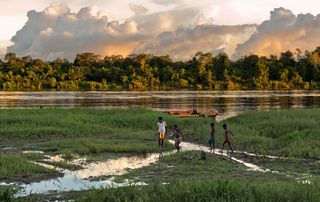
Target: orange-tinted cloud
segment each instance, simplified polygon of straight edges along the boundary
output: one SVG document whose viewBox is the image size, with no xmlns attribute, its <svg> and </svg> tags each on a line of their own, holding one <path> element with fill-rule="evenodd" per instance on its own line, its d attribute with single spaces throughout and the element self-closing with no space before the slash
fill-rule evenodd
<svg viewBox="0 0 320 202">
<path fill-rule="evenodd" d="M 252 35 L 249 40 L 238 46 L 234 55 L 235 58 L 238 58 L 244 55 L 250 54 L 250 53 L 259 55 L 268 56 L 272 54 L 279 55 L 281 52 L 289 50 L 293 51 L 298 48 L 302 50 L 312 50 L 318 46 L 320 46 L 320 15 L 316 16 L 309 14 L 303 14 L 295 15 L 289 10 L 282 8 L 278 8 L 271 12 L 270 19 L 260 24 L 257 28 L 257 32 Z"/>
</svg>

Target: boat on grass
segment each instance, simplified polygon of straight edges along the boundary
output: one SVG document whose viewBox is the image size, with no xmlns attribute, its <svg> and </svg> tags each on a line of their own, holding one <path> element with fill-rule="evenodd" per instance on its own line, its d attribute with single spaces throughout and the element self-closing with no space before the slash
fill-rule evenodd
<svg viewBox="0 0 320 202">
<path fill-rule="evenodd" d="M 211 117 L 215 118 L 218 114 L 218 112 L 216 111 L 214 111 L 200 112 L 195 109 L 179 110 L 181 109 L 172 109 L 163 111 L 171 115 L 181 117 L 181 118 L 188 117 Z"/>
</svg>

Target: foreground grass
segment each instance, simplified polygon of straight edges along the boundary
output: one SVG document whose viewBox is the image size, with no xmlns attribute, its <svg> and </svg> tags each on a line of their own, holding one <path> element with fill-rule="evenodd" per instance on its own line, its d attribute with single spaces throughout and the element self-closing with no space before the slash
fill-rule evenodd
<svg viewBox="0 0 320 202">
<path fill-rule="evenodd" d="M 142 181 L 148 183 L 171 183 L 180 180 L 187 179 L 191 181 L 198 182 L 209 180 L 214 181 L 221 179 L 235 179 L 239 180 L 260 182 L 273 181 L 287 181 L 294 180 L 282 175 L 268 173 L 264 173 L 248 171 L 244 165 L 235 162 L 226 157 L 223 157 L 212 154 L 207 154 L 205 160 L 201 159 L 200 151 L 190 151 L 188 152 L 182 152 L 160 158 L 158 162 L 152 165 L 131 171 L 125 175 L 116 177 L 116 182 L 123 182 L 124 180 L 128 180 L 132 182 L 137 182 Z"/>
<path fill-rule="evenodd" d="M 283 155 L 288 156 L 308 158 L 320 158 L 320 109 L 295 109 L 293 110 L 279 110 L 267 112 L 249 112 L 239 116 L 231 118 L 226 121 L 230 126 L 230 127 L 238 137 L 236 137 L 235 144 L 239 149 L 268 154 Z"/>
<path fill-rule="evenodd" d="M 158 151 L 157 144 L 156 127 L 157 117 L 161 115 L 169 119 L 169 128 L 177 121 L 181 121 L 177 119 L 155 111 L 139 109 L 125 110 L 77 109 L 2 109 L 0 119 L 1 127 L 0 142 L 13 142 L 17 143 L 24 141 L 35 144 L 45 150 L 60 153 L 70 153 L 85 154 L 105 152 L 127 152 L 142 153 Z M 166 144 L 168 149 L 173 147 Z"/>
<path fill-rule="evenodd" d="M 139 109 L 117 110 L 85 109 L 52 109 L 1 109 L 0 124 L 0 146 L 14 145 L 15 151 L 19 152 L 27 146 L 33 149 L 38 149 L 53 153 L 58 153 L 71 158 L 74 154 L 85 155 L 89 154 L 93 155 L 106 153 L 141 154 L 158 151 L 156 132 L 156 122 L 158 116 L 163 116 L 170 130 L 177 123 L 186 135 L 186 141 L 190 141 L 207 144 L 212 119 L 202 118 L 188 118 L 182 119 L 151 110 Z M 320 157 L 320 109 L 297 109 L 293 110 L 276 110 L 268 112 L 249 112 L 225 121 L 236 135 L 233 139 L 235 149 L 249 151 L 262 154 L 271 154 L 311 159 Z M 27 157 L 21 157 L 17 154 L 4 154 L 1 150 L 0 179 L 22 179 L 27 175 L 36 175 L 38 171 L 46 173 L 50 171 L 29 163 Z M 223 131 L 221 127 L 222 123 L 217 123 L 217 147 L 223 142 Z M 181 173 L 198 166 L 190 164 L 180 168 Z M 206 170 L 203 176 L 210 175 L 214 170 Z M 166 151 L 174 147 L 166 143 Z M 236 166 L 222 164 L 221 167 Z M 313 167 L 310 172 L 314 171 Z"/>
<path fill-rule="evenodd" d="M 105 202 L 110 201 L 114 202 L 121 201 L 130 201 L 134 202 L 147 201 L 159 202 L 166 201 L 170 202 L 181 201 L 203 201 L 214 201 L 225 202 L 229 201 L 242 202 L 253 202 L 257 201 L 264 202 L 279 202 L 288 201 L 311 202 L 320 202 L 320 180 L 315 180 L 312 184 L 290 183 L 285 182 L 269 183 L 263 183 L 247 182 L 221 179 L 217 181 L 209 181 L 195 182 L 186 180 L 182 181 L 178 181 L 168 185 L 165 185 L 157 183 L 145 186 L 137 186 L 133 185 L 125 188 L 107 189 L 99 189 L 95 190 L 71 193 L 66 193 L 62 198 L 60 193 L 58 198 L 54 195 L 38 196 L 32 196 L 24 198 L 13 198 L 14 191 L 7 189 L 0 190 L 0 200 L 13 202 L 46 201 L 45 199 L 51 198 L 53 202 L 57 199 L 71 200 L 78 202 L 89 202 L 93 201 L 98 202 Z"/>
<path fill-rule="evenodd" d="M 178 182 L 168 185 L 155 184 L 142 187 L 136 186 L 118 189 L 102 190 L 94 190 L 79 197 L 76 201 L 82 202 L 97 201 L 95 202 L 104 201 L 167 201 L 247 201 L 260 201 L 262 202 L 277 201 L 281 202 L 286 201 L 301 201 L 316 202 L 320 201 L 320 185 L 319 181 L 315 182 L 311 185 L 307 185 L 295 183 L 250 183 L 238 181 L 220 180 L 215 182 L 211 181 L 204 181 L 200 182 L 186 181 Z"/>
<path fill-rule="evenodd" d="M 236 158 L 244 160 L 244 161 L 258 165 L 262 168 L 277 171 L 284 173 L 293 177 L 299 178 L 303 176 L 320 176 L 320 161 L 316 161 L 311 159 L 291 158 L 273 159 L 261 156 L 259 157 L 250 156 L 243 154 L 236 154 L 236 153 L 231 156 L 235 156 Z"/>
<path fill-rule="evenodd" d="M 90 109 L 58 109 L 2 109 L 0 119 L 1 126 L 0 141 L 2 145 L 8 142 L 29 142 L 46 151 L 69 154 L 76 153 L 81 155 L 108 152 L 114 152 L 145 153 L 158 151 L 157 145 L 156 128 L 157 116 L 163 116 L 170 130 L 175 123 L 184 131 L 187 141 L 192 141 L 204 144 L 208 141 L 212 119 L 206 118 L 188 118 L 182 119 L 159 112 L 143 109 L 112 110 Z M 236 135 L 233 139 L 234 149 L 251 151 L 256 153 L 309 158 L 320 158 L 320 109 L 295 109 L 293 110 L 275 110 L 267 112 L 249 112 L 224 121 Z M 216 127 L 217 133 L 217 146 L 221 147 L 223 136 L 222 123 L 218 123 Z M 167 144 L 167 149 L 173 147 Z"/>
<path fill-rule="evenodd" d="M 0 158 L 0 180 L 3 181 L 12 181 L 25 182 L 34 181 L 47 178 L 47 176 L 52 175 L 57 177 L 58 173 L 54 171 L 35 164 L 31 162 L 30 163 L 30 158 L 34 159 L 36 157 L 33 155 L 18 154 L 6 153 L 1 153 Z"/>
</svg>

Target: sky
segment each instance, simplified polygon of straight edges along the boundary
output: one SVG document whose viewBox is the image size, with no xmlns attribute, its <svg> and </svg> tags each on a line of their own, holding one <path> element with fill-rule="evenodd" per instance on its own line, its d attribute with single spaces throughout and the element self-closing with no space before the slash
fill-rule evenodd
<svg viewBox="0 0 320 202">
<path fill-rule="evenodd" d="M 68 0 L 28 0 L 27 4 L 25 0 L 0 0 L 0 24 L 2 28 L 0 32 L 0 56 L 8 51 L 15 52 L 19 55 L 29 55 L 49 60 L 59 57 L 73 59 L 77 51 L 84 52 L 93 52 L 103 55 L 120 54 L 125 55 L 135 53 L 169 54 L 178 59 L 187 59 L 199 51 L 216 53 L 225 52 L 235 58 L 252 53 L 261 55 L 278 54 L 282 51 L 299 49 L 314 49 L 320 41 L 317 36 L 320 32 L 320 2 L 316 0 L 307 0 L 303 1 L 293 0 L 203 0 Z"/>
</svg>

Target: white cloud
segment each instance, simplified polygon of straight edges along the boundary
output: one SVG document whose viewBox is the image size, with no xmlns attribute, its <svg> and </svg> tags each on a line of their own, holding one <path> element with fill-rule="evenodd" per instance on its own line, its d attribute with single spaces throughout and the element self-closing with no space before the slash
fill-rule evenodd
<svg viewBox="0 0 320 202">
<path fill-rule="evenodd" d="M 19 55 L 30 55 L 50 60 L 58 57 L 62 57 L 72 59 L 78 52 L 93 52 L 103 54 L 129 54 L 134 47 L 144 38 L 143 34 L 139 33 L 137 25 L 134 21 L 113 21 L 105 16 L 99 16 L 95 10 L 90 7 L 82 8 L 76 13 L 71 12 L 69 8 L 63 4 L 56 4 L 46 8 L 43 12 L 30 11 L 28 14 L 29 19 L 25 26 L 11 39 L 15 43 L 7 49 L 8 51 L 17 53 Z"/>
<path fill-rule="evenodd" d="M 164 55 L 168 54 L 177 59 L 190 59 L 196 52 L 200 51 L 205 52 L 209 52 L 215 55 L 221 52 L 225 52 L 229 54 L 233 54 L 237 44 L 242 43 L 248 39 L 255 30 L 255 25 L 224 26 L 215 25 L 209 24 L 199 25 L 195 27 L 179 28 L 173 32 L 166 32 L 162 33 L 158 36 L 150 41 L 142 45 L 137 52 L 143 52 L 155 54 Z"/>
<path fill-rule="evenodd" d="M 129 6 L 129 8 L 133 11 L 135 15 L 142 15 L 147 13 L 148 9 L 144 7 L 144 6 L 140 4 L 136 4 L 130 3 Z"/>
<path fill-rule="evenodd" d="M 293 51 L 297 48 L 300 48 L 302 50 L 312 50 L 318 46 L 320 46 L 320 15 L 316 16 L 309 14 L 303 14 L 295 15 L 289 10 L 282 8 L 278 8 L 271 12 L 270 19 L 260 24 L 257 28 L 257 32 L 251 36 L 249 40 L 242 44 L 238 46 L 234 57 L 237 58 L 244 55 L 252 53 L 255 54 L 268 56 L 272 54 L 276 54 L 277 55 L 284 51 L 289 50 Z"/>
<path fill-rule="evenodd" d="M 85 7 L 76 12 L 72 11 L 66 4 L 54 4 L 41 11 L 29 11 L 27 24 L 12 38 L 14 44 L 8 48 L 8 51 L 15 52 L 19 55 L 30 55 L 50 60 L 59 57 L 73 59 L 78 52 L 92 52 L 103 55 L 139 53 L 143 52 L 155 54 L 169 54 L 178 59 L 184 59 L 189 58 L 198 51 L 209 52 L 215 54 L 223 51 L 231 55 L 236 51 L 234 56 L 238 57 L 244 54 L 253 53 L 262 55 L 281 52 L 292 48 L 311 49 L 320 44 L 319 38 L 320 30 L 319 18 L 309 14 L 294 15 L 290 10 L 276 9 L 271 14 L 271 18 L 259 25 L 217 25 L 216 22 L 204 15 L 203 5 L 210 5 L 207 0 L 202 1 L 202 4 L 194 7 L 186 6 L 189 0 L 183 4 L 175 1 L 176 7 L 167 11 L 146 13 L 149 8 L 143 4 L 130 4 L 136 15 L 129 18 L 116 20 L 103 14 L 95 7 Z M 207 7 L 214 17 L 220 13 L 220 7 Z"/>
<path fill-rule="evenodd" d="M 223 50 L 230 52 L 234 50 L 236 44 L 245 40 L 249 37 L 252 32 L 252 26 L 215 26 L 205 19 L 200 10 L 192 8 L 178 9 L 174 11 L 162 12 L 145 15 L 136 15 L 135 17 L 125 20 L 112 20 L 106 16 L 100 15 L 98 11 L 91 7 L 87 7 L 80 9 L 77 13 L 73 12 L 64 4 L 54 4 L 40 12 L 34 11 L 28 11 L 28 21 L 25 25 L 11 40 L 15 43 L 7 49 L 8 51 L 17 53 L 19 55 L 30 55 L 50 60 L 59 57 L 73 59 L 78 52 L 93 52 L 104 55 L 107 54 L 129 54 L 143 51 L 158 54 L 166 54 L 171 53 L 177 58 L 185 58 L 200 50 L 212 52 Z M 168 35 L 172 37 L 165 37 Z"/>
<path fill-rule="evenodd" d="M 157 4 L 164 5 L 169 5 L 173 4 L 178 5 L 176 4 L 181 4 L 184 2 L 181 0 L 150 0 L 153 2 Z"/>
</svg>

